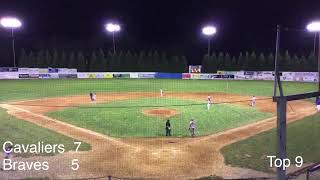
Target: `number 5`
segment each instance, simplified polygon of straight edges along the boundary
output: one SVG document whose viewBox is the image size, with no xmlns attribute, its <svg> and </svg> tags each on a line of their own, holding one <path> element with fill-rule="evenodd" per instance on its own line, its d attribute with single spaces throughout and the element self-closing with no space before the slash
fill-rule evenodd
<svg viewBox="0 0 320 180">
<path fill-rule="evenodd" d="M 74 159 L 73 158 L 71 167 L 73 171 L 75 171 L 79 169 L 79 166 L 78 159 Z"/>
</svg>

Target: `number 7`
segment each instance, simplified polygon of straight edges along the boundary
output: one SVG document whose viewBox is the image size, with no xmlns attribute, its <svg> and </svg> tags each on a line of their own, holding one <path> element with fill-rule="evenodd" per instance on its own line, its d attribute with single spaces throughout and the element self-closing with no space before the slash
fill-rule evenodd
<svg viewBox="0 0 320 180">
<path fill-rule="evenodd" d="M 74 145 L 77 145 L 75 152 L 79 152 L 78 151 L 82 142 L 74 142 Z"/>
</svg>

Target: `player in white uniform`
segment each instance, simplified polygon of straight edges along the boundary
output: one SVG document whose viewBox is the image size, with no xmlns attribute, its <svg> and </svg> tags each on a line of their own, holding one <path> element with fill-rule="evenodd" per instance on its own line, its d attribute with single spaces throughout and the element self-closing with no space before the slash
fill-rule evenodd
<svg viewBox="0 0 320 180">
<path fill-rule="evenodd" d="M 253 107 L 257 106 L 256 105 L 256 96 L 252 96 L 251 105 Z"/>
<path fill-rule="evenodd" d="M 92 97 L 92 101 L 94 101 L 95 103 L 96 99 L 96 93 L 93 93 Z"/>
<path fill-rule="evenodd" d="M 192 137 L 196 136 L 195 135 L 196 128 L 196 124 L 194 120 L 195 119 L 191 119 L 191 121 L 189 123 L 189 130 L 190 132 Z"/>
<path fill-rule="evenodd" d="M 207 100 L 207 108 L 209 111 L 212 103 L 212 100 L 210 95 L 208 95 Z"/>
<path fill-rule="evenodd" d="M 160 89 L 160 96 L 163 97 L 163 89 Z"/>
</svg>

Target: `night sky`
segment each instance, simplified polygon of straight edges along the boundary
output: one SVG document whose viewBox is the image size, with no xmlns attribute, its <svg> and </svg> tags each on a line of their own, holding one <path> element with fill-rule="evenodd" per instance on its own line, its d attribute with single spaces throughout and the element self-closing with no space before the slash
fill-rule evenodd
<svg viewBox="0 0 320 180">
<path fill-rule="evenodd" d="M 123 30 L 116 36 L 118 49 L 126 51 L 152 50 L 165 51 L 169 54 L 178 55 L 186 55 L 190 63 L 195 64 L 199 63 L 206 50 L 207 44 L 206 38 L 201 34 L 201 27 L 206 24 L 212 24 L 217 26 L 218 31 L 212 42 L 213 50 L 228 52 L 236 56 L 240 51 L 254 51 L 270 52 L 274 51 L 275 29 L 277 24 L 296 29 L 304 29 L 307 23 L 315 19 L 320 19 L 320 0 L 309 1 L 305 0 L 266 0 L 262 1 L 234 0 L 170 0 L 90 0 L 85 1 L 73 0 L 0 0 L 0 16 L 12 15 L 21 18 L 24 26 L 16 33 L 17 39 L 17 49 L 24 48 L 28 50 L 37 50 L 41 48 L 75 49 L 90 50 L 97 48 L 111 49 L 111 36 L 104 31 L 103 24 L 111 20 L 119 22 Z M 301 54 L 312 50 L 314 34 L 303 31 L 284 31 L 281 37 L 281 49 Z M 10 66 L 10 32 L 0 28 L 0 66 Z"/>
</svg>

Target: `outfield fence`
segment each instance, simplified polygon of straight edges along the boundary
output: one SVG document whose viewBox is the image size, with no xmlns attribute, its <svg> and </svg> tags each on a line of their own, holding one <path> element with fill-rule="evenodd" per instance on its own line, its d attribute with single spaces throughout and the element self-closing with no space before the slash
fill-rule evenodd
<svg viewBox="0 0 320 180">
<path fill-rule="evenodd" d="M 68 78 L 91 79 L 109 79 L 116 78 L 149 79 L 189 79 L 212 80 L 274 80 L 274 75 L 273 71 L 216 71 L 218 72 L 213 74 L 209 73 L 173 73 L 151 72 L 77 72 L 77 69 L 59 68 L 22 68 L 0 67 L 0 79 L 64 79 Z M 280 72 L 282 82 L 283 81 L 312 82 L 318 82 L 318 72 Z"/>
</svg>

